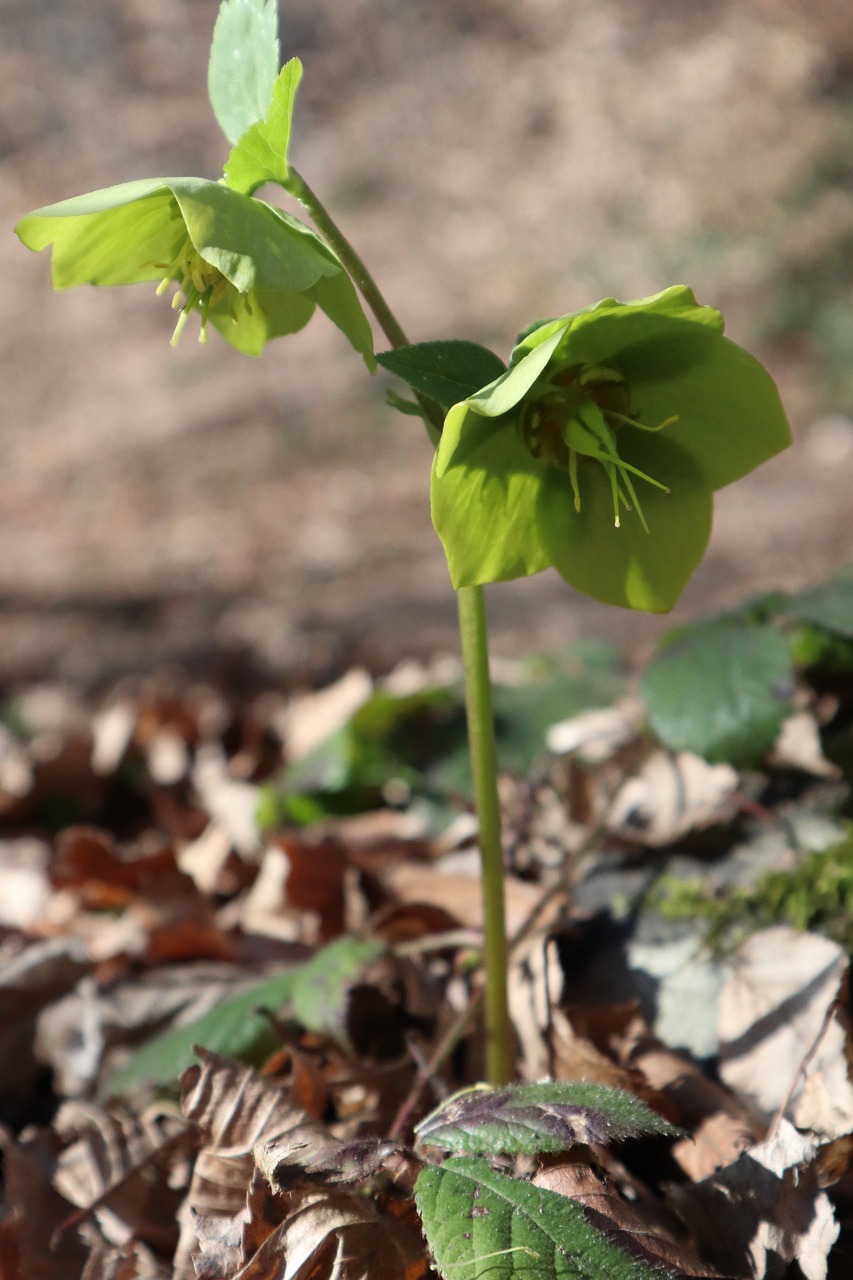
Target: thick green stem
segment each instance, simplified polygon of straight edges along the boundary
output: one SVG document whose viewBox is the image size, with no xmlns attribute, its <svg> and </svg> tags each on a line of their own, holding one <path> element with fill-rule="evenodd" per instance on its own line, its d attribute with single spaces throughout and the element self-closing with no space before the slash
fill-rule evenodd
<svg viewBox="0 0 853 1280">
<path fill-rule="evenodd" d="M 512 1080 L 512 1030 L 508 1006 L 507 971 L 508 952 L 505 916 L 501 822 L 497 784 L 497 766 L 484 595 L 482 586 L 463 587 L 457 592 L 459 623 L 464 669 L 468 733 L 476 807 L 479 819 L 484 927 L 486 1069 L 489 1082 L 495 1086 Z"/>
<path fill-rule="evenodd" d="M 458 591 L 458 607 L 466 696 L 466 709 L 476 808 L 479 817 L 484 917 L 486 1068 L 490 1084 L 505 1084 L 513 1077 L 512 1054 L 513 1033 L 508 1011 L 507 954 L 500 811 L 497 787 L 497 766 L 483 588 L 475 585 Z M 290 167 L 286 188 L 308 211 L 317 228 L 337 254 L 352 278 L 392 347 L 407 346 L 409 341 L 365 264 L 303 178 Z M 431 426 L 440 434 L 444 419 L 440 406 L 419 396 L 418 400 Z"/>
</svg>

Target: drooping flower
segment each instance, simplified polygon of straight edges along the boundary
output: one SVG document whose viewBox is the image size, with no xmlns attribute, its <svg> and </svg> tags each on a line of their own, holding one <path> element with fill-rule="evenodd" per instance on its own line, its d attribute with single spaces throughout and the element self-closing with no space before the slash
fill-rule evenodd
<svg viewBox="0 0 853 1280">
<path fill-rule="evenodd" d="M 611 299 L 533 328 L 517 344 L 508 370 L 487 386 L 449 410 L 434 463 L 431 492 L 433 521 L 444 545 L 455 587 L 530 575 L 552 566 L 579 591 L 603 602 L 660 613 L 673 606 L 705 550 L 710 533 L 714 491 L 739 478 L 790 444 L 790 430 L 774 382 L 760 363 L 724 336 L 720 312 L 697 304 L 689 288 L 675 286 L 651 297 L 624 304 Z"/>
<path fill-rule="evenodd" d="M 158 280 L 158 294 L 176 286 L 172 306 L 179 313 L 172 340 L 174 344 L 192 311 L 198 311 L 201 320 L 200 341 L 205 342 L 210 324 L 238 351 L 258 355 L 270 338 L 301 330 L 319 305 L 373 367 L 372 333 L 348 275 L 332 250 L 306 226 L 277 208 L 219 182 L 194 178 L 162 178 L 125 183 L 43 207 L 22 218 L 14 229 L 24 245 L 38 252 L 51 244 L 53 286 L 60 289 L 80 284 L 116 285 Z"/>
</svg>

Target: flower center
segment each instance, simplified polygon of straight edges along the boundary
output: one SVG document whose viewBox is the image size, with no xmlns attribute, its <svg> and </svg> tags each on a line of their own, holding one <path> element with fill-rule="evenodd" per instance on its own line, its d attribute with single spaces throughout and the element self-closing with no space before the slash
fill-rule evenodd
<svg viewBox="0 0 853 1280">
<path fill-rule="evenodd" d="M 187 237 L 172 264 L 160 263 L 154 264 L 167 272 L 155 291 L 159 295 L 165 293 L 171 283 L 177 283 L 177 288 L 172 300 L 172 308 L 180 312 L 171 340 L 171 345 L 175 346 L 192 310 L 198 310 L 201 318 L 199 342 L 207 343 L 207 317 L 209 308 L 223 297 L 230 286 L 230 281 L 217 269 L 204 260 Z"/>
<path fill-rule="evenodd" d="M 636 477 L 669 494 L 667 486 L 620 458 L 616 442 L 616 432 L 625 425 L 654 433 L 677 421 L 676 415 L 651 428 L 631 415 L 629 387 L 623 375 L 610 365 L 569 367 L 559 372 L 541 389 L 538 398 L 525 406 L 521 421 L 522 437 L 531 455 L 568 471 L 576 512 L 581 511 L 581 497 L 578 476 L 579 468 L 593 461 L 600 462 L 607 476 L 612 494 L 615 527 L 620 528 L 620 510 L 635 511 L 645 533 L 650 532 L 631 477 Z"/>
</svg>

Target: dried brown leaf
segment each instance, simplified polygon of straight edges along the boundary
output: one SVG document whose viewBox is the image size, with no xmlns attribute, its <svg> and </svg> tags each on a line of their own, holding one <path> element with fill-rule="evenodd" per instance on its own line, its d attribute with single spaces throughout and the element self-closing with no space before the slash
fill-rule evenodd
<svg viewBox="0 0 853 1280">
<path fill-rule="evenodd" d="M 580 1163 L 568 1163 L 542 1170 L 532 1179 L 535 1184 L 577 1201 L 583 1206 L 588 1220 L 629 1255 L 678 1277 L 700 1277 L 704 1280 L 719 1280 L 720 1274 L 715 1268 L 704 1263 L 684 1239 L 677 1220 L 668 1216 L 651 1196 L 646 1193 L 640 1201 L 624 1199 L 616 1182 L 606 1178 L 588 1165 Z M 630 1191 L 637 1196 L 637 1185 L 632 1182 Z"/>
<path fill-rule="evenodd" d="M 21 1280 L 76 1280 L 85 1265 L 88 1251 L 75 1231 L 61 1232 L 62 1225 L 73 1212 L 74 1206 L 55 1189 L 53 1179 L 62 1145 L 58 1135 L 50 1131 L 30 1130 L 17 1141 L 5 1137 L 3 1144 L 6 1199 L 12 1214 L 5 1221 L 3 1254 L 18 1258 Z"/>
<path fill-rule="evenodd" d="M 704 1253 L 729 1274 L 763 1280 L 780 1280 L 795 1259 L 805 1280 L 826 1280 L 828 1254 L 840 1231 L 830 1203 L 819 1187 L 814 1164 L 817 1144 L 783 1120 L 773 1136 L 693 1187 L 672 1188 L 671 1200 Z"/>
<path fill-rule="evenodd" d="M 668 1049 L 652 1035 L 638 1015 L 626 1027 L 616 1046 L 620 1061 L 641 1071 L 649 1084 L 669 1104 L 665 1115 L 692 1135 L 673 1145 L 672 1155 L 692 1180 L 698 1181 L 723 1165 L 727 1165 L 756 1141 L 764 1132 L 764 1122 L 731 1093 L 708 1078 L 694 1061 L 685 1054 Z"/>
<path fill-rule="evenodd" d="M 849 1032 L 833 1014 L 849 960 L 841 947 L 826 938 L 781 926 L 754 934 L 731 959 L 731 973 L 722 990 L 719 1009 L 720 1073 L 725 1083 L 770 1116 L 781 1107 L 796 1126 L 832 1139 L 853 1131 L 853 1095 L 848 1066 Z"/>
<path fill-rule="evenodd" d="M 262 1245 L 250 1264 L 234 1280 L 253 1280 L 421 1280 L 428 1270 L 421 1234 L 408 1224 L 381 1212 L 372 1201 L 340 1192 L 309 1193 L 294 1199 L 292 1212 L 281 1227 Z"/>
<path fill-rule="evenodd" d="M 195 1132 L 179 1115 L 153 1107 L 139 1114 L 114 1101 L 107 1110 L 92 1103 L 73 1102 L 64 1104 L 57 1115 L 54 1128 L 65 1145 L 57 1160 L 53 1184 L 79 1212 L 69 1215 L 66 1226 L 94 1219 L 103 1237 L 111 1245 L 122 1246 L 135 1237 L 159 1253 L 170 1257 L 177 1240 L 175 1213 L 187 1187 L 187 1158 L 195 1146 Z"/>
</svg>

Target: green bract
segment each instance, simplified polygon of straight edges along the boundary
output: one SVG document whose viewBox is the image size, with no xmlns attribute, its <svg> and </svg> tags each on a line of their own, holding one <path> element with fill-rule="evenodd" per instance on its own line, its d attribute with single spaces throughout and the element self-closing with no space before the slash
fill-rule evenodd
<svg viewBox="0 0 853 1280">
<path fill-rule="evenodd" d="M 53 245 L 52 272 L 54 288 L 64 288 L 79 284 L 114 285 L 160 280 L 159 294 L 175 283 L 178 287 L 171 305 L 179 312 L 173 344 L 193 309 L 201 316 L 200 340 L 205 342 L 208 322 L 235 348 L 247 354 L 259 355 L 268 339 L 302 329 L 319 305 L 373 368 L 372 334 L 349 277 L 331 249 L 304 225 L 281 210 L 220 183 L 198 178 L 160 178 L 126 183 L 53 204 L 25 216 L 14 229 L 23 243 L 35 251 Z"/>
<path fill-rule="evenodd" d="M 443 541 L 455 587 L 522 577 L 552 566 L 579 591 L 604 602 L 658 613 L 672 608 L 705 550 L 711 528 L 713 491 L 739 478 L 790 444 L 790 430 L 773 381 L 759 362 L 723 336 L 723 318 L 715 309 L 699 306 L 689 289 L 677 285 L 651 297 L 627 303 L 610 299 L 534 328 L 519 341 L 507 372 L 448 412 L 433 469 L 431 497 L 434 524 Z"/>
</svg>

